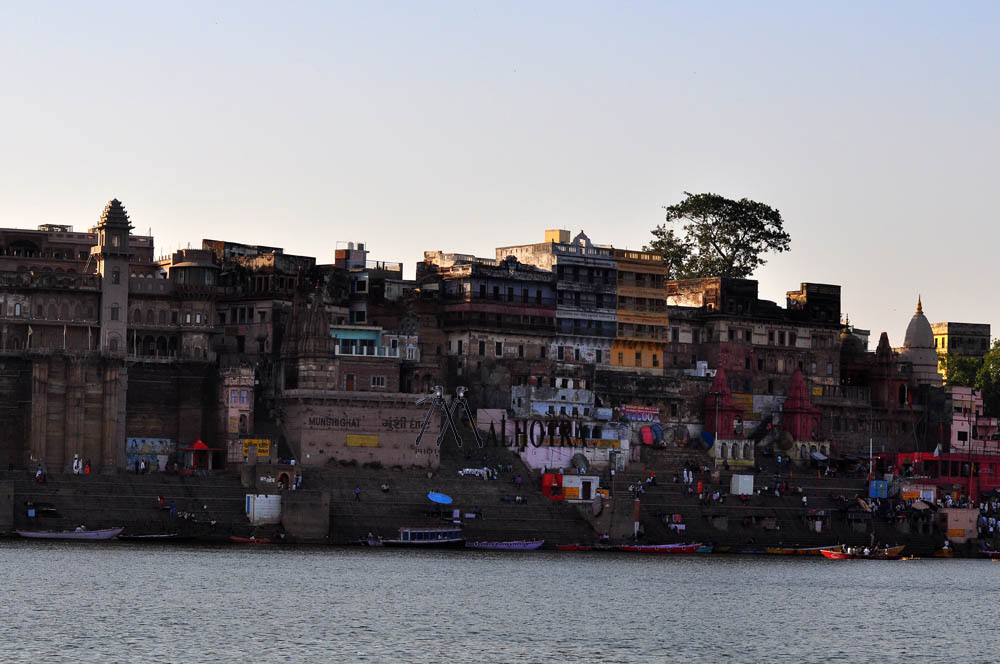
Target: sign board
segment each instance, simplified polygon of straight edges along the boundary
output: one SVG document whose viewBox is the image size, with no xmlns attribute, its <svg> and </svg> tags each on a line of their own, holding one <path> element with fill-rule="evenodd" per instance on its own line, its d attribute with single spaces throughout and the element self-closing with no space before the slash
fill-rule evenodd
<svg viewBox="0 0 1000 664">
<path fill-rule="evenodd" d="M 869 487 L 869 498 L 887 498 L 888 486 L 888 482 L 884 480 L 871 480 Z"/>
<path fill-rule="evenodd" d="M 579 499 L 579 493 L 580 491 L 579 487 L 571 487 L 563 486 L 563 497 L 566 499 Z"/>
<path fill-rule="evenodd" d="M 378 447 L 378 435 L 362 434 L 346 434 L 346 445 L 349 447 Z"/>
<path fill-rule="evenodd" d="M 921 498 L 921 494 L 919 490 L 904 490 L 902 493 L 902 500 L 916 500 Z"/>
<path fill-rule="evenodd" d="M 256 454 L 258 458 L 270 458 L 271 442 L 270 438 L 245 438 L 241 440 L 244 458 L 245 457 L 249 456 L 249 451 L 251 447 L 256 448 Z"/>
<path fill-rule="evenodd" d="M 948 529 L 947 534 L 948 538 L 953 538 L 964 537 L 965 533 L 965 529 Z"/>
<path fill-rule="evenodd" d="M 754 415 L 753 405 L 754 407 L 754 399 L 753 394 L 735 393 L 731 395 L 735 405 L 743 410 L 743 420 L 752 419 Z"/>
<path fill-rule="evenodd" d="M 659 422 L 659 408 L 654 406 L 624 405 L 621 408 L 622 413 L 629 421 L 650 422 Z"/>
</svg>

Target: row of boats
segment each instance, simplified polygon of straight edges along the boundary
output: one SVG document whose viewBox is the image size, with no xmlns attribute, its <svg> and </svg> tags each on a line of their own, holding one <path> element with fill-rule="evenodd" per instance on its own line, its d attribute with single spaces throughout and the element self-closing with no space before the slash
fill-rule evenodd
<svg viewBox="0 0 1000 664">
<path fill-rule="evenodd" d="M 187 539 L 178 533 L 150 534 L 123 534 L 124 527 L 120 527 L 90 530 L 82 526 L 73 530 L 65 531 L 40 531 L 18 530 L 14 531 L 18 536 L 29 539 L 62 540 L 96 541 L 117 539 L 125 541 L 148 542 L 160 542 L 181 541 Z M 235 543 L 260 544 L 267 544 L 273 541 L 268 538 L 230 536 L 229 540 Z"/>
</svg>

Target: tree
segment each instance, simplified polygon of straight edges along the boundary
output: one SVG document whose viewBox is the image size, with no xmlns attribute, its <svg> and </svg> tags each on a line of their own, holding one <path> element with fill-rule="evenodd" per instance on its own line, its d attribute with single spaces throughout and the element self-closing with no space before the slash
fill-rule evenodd
<svg viewBox="0 0 1000 664">
<path fill-rule="evenodd" d="M 991 349 L 984 356 L 980 367 L 976 375 L 975 387 L 982 392 L 984 400 L 984 411 L 987 416 L 996 416 L 1000 411 L 1000 340 L 995 340 Z"/>
<path fill-rule="evenodd" d="M 978 374 L 983 362 L 982 358 L 960 356 L 953 353 L 949 353 L 943 359 L 943 366 L 948 386 L 958 386 L 971 387 L 975 386 Z"/>
<path fill-rule="evenodd" d="M 694 194 L 685 192 L 686 199 L 676 204 L 664 207 L 667 221 L 652 230 L 653 240 L 644 250 L 662 253 L 671 269 L 671 278 L 677 279 L 715 276 L 746 278 L 767 261 L 761 256 L 770 252 L 782 253 L 790 248 L 790 235 L 784 231 L 780 212 L 767 205 L 744 198 L 737 201 L 712 193 Z M 675 232 L 674 224 L 681 225 L 682 233 Z"/>
</svg>

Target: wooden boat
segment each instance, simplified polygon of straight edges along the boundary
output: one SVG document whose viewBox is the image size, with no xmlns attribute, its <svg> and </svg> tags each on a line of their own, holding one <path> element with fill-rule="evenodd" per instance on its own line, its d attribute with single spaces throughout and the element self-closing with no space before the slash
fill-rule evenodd
<svg viewBox="0 0 1000 664">
<path fill-rule="evenodd" d="M 524 551 L 537 550 L 544 544 L 544 540 L 518 540 L 516 541 L 474 541 L 465 543 L 466 548 L 497 550 Z"/>
<path fill-rule="evenodd" d="M 179 541 L 191 538 L 183 537 L 178 533 L 166 533 L 162 534 L 120 534 L 117 539 L 124 541 L 143 542 L 156 542 Z"/>
<path fill-rule="evenodd" d="M 399 527 L 399 537 L 395 539 L 389 539 L 383 540 L 383 545 L 391 547 L 435 548 L 455 548 L 464 546 L 464 540 L 459 526 L 433 526 L 431 527 Z"/>
<path fill-rule="evenodd" d="M 995 560 L 1000 560 L 1000 551 L 994 551 L 984 550 L 980 552 L 982 556 L 988 558 Z"/>
<path fill-rule="evenodd" d="M 840 548 L 830 549 L 822 549 L 822 555 L 827 558 L 835 560 L 858 559 L 885 560 L 898 560 L 902 558 L 901 552 L 904 547 L 900 546 L 887 550 L 881 550 L 877 553 L 871 553 L 867 554 L 861 553 L 849 553 Z"/>
<path fill-rule="evenodd" d="M 714 549 L 714 545 L 710 543 L 709 544 L 701 545 L 696 551 L 696 553 L 713 553 Z"/>
<path fill-rule="evenodd" d="M 955 553 L 949 548 L 943 548 L 937 550 L 933 553 L 933 557 L 938 558 L 953 558 Z"/>
<path fill-rule="evenodd" d="M 268 538 L 250 536 L 252 537 L 229 536 L 229 540 L 234 543 L 249 544 L 268 544 L 272 541 Z"/>
<path fill-rule="evenodd" d="M 18 535 L 25 538 L 38 539 L 79 540 L 107 540 L 112 539 L 119 535 L 124 529 L 123 527 L 92 530 L 81 529 L 70 531 L 37 531 L 15 530 Z"/>
<path fill-rule="evenodd" d="M 593 548 L 589 545 L 577 544 L 561 544 L 556 546 L 557 551 L 589 551 Z"/>
<path fill-rule="evenodd" d="M 827 545 L 828 546 L 806 547 L 765 547 L 766 553 L 774 555 L 803 555 L 820 556 L 822 550 L 836 548 L 835 546 Z"/>
<path fill-rule="evenodd" d="M 702 545 L 699 543 L 691 544 L 670 544 L 648 545 L 622 545 L 619 549 L 626 552 L 654 554 L 691 554 L 696 552 Z"/>
</svg>

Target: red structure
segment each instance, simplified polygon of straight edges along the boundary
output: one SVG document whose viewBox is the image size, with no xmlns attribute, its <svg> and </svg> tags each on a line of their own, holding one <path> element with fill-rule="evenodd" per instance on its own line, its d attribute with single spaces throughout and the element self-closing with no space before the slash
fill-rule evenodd
<svg viewBox="0 0 1000 664">
<path fill-rule="evenodd" d="M 974 503 L 978 498 L 979 494 L 1000 489 L 1000 455 L 992 454 L 971 454 L 961 453 L 944 453 L 937 456 L 931 453 L 901 453 L 896 456 L 897 468 L 912 471 L 913 477 L 910 481 L 928 486 L 935 486 L 950 494 L 956 490 L 969 496 Z"/>
<path fill-rule="evenodd" d="M 812 405 L 801 370 L 797 370 L 792 377 L 788 396 L 784 404 L 782 420 L 784 430 L 791 434 L 794 440 L 803 441 L 814 440 L 818 438 L 820 411 Z"/>
<path fill-rule="evenodd" d="M 224 470 L 216 465 L 213 458 L 215 454 L 221 454 L 225 451 L 220 448 L 211 448 L 199 439 L 189 447 L 179 450 L 183 453 L 184 463 L 184 467 L 180 470 L 181 474 L 190 474 L 196 471 L 201 470 L 215 471 Z"/>
<path fill-rule="evenodd" d="M 704 416 L 704 430 L 714 434 L 716 438 L 735 438 L 734 420 L 743 412 L 741 408 L 737 407 L 732 398 L 731 392 L 723 368 L 719 367 L 712 385 L 711 389 L 706 397 Z"/>
<path fill-rule="evenodd" d="M 542 477 L 542 488 L 543 494 L 551 500 L 563 500 L 562 483 L 563 476 L 561 474 L 549 473 L 545 473 Z"/>
</svg>

